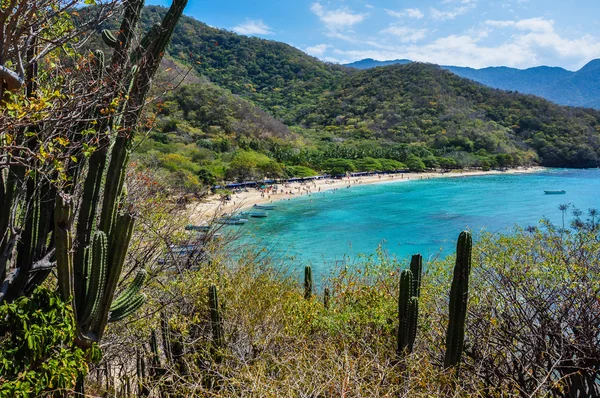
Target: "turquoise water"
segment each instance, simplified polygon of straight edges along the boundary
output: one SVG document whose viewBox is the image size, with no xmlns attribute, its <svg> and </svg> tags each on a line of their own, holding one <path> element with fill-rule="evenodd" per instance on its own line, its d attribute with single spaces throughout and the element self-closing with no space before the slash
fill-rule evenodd
<svg viewBox="0 0 600 398">
<path fill-rule="evenodd" d="M 548 170 L 533 174 L 513 174 L 435 179 L 361 186 L 315 194 L 277 203 L 277 209 L 269 212 L 267 219 L 253 219 L 240 229 L 243 243 L 267 247 L 277 256 L 286 257 L 293 256 L 302 264 L 312 263 L 314 273 L 323 275 L 335 262 L 361 254 L 373 254 L 380 243 L 391 256 L 406 257 L 414 253 L 421 253 L 426 258 L 454 251 L 454 242 L 460 231 L 470 229 L 474 231 L 507 232 L 516 225 L 523 226 L 536 225 L 544 216 L 557 224 L 561 223 L 560 204 L 569 203 L 587 213 L 588 208 L 600 208 L 600 170 L 563 170 Z M 543 190 L 567 190 L 566 195 L 545 195 Z"/>
</svg>

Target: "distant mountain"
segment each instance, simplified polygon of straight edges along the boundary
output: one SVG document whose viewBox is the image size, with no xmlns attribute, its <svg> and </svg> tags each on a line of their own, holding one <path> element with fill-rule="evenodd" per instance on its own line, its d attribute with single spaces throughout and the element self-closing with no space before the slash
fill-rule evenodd
<svg viewBox="0 0 600 398">
<path fill-rule="evenodd" d="M 480 69 L 452 66 L 440 66 L 462 77 L 467 78 L 490 87 L 511 91 L 517 91 L 521 93 L 537 95 L 562 105 L 587 107 L 600 109 L 600 58 L 590 62 L 580 70 L 575 72 L 556 67 L 541 66 L 522 70 L 508 67 L 489 67 Z M 359 69 L 367 69 L 375 67 L 388 66 L 394 64 L 405 64 L 411 62 L 407 60 L 381 61 L 376 61 L 372 59 L 365 59 L 344 66 Z"/>
<path fill-rule="evenodd" d="M 371 58 L 367 58 L 359 61 L 344 65 L 345 66 L 357 69 L 369 69 L 374 67 L 385 66 L 400 64 L 407 64 L 413 61 L 404 59 L 400 60 L 382 61 L 377 61 Z"/>
</svg>

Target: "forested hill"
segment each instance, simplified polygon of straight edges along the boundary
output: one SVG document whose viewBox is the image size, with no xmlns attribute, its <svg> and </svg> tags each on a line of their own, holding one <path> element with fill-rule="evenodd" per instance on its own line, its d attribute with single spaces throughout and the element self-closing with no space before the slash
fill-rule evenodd
<svg viewBox="0 0 600 398">
<path fill-rule="evenodd" d="M 467 78 L 491 87 L 524 93 L 537 95 L 562 105 L 587 107 L 600 109 L 600 59 L 591 61 L 579 70 L 574 72 L 558 67 L 539 66 L 526 69 L 519 69 L 507 67 L 489 67 L 477 69 L 467 67 L 447 66 L 440 66 L 462 77 Z M 357 69 L 366 69 L 397 64 L 406 64 L 412 62 L 407 60 L 378 61 L 371 59 L 366 59 L 345 65 Z"/>
<path fill-rule="evenodd" d="M 289 45 L 283 43 L 238 35 L 229 31 L 211 27 L 192 18 L 183 16 L 172 38 L 170 50 L 172 56 L 195 64 L 198 72 L 216 84 L 229 89 L 232 93 L 246 96 L 278 117 L 289 122 L 289 110 L 298 108 L 314 99 L 324 91 L 336 88 L 342 78 L 353 71 L 348 68 L 326 64 Z M 146 28 L 159 21 L 165 9 L 161 7 L 152 6 L 145 8 L 142 23 Z"/>
<path fill-rule="evenodd" d="M 589 109 L 561 107 L 538 97 L 511 93 L 485 87 L 472 81 L 460 78 L 453 74 L 434 65 L 411 63 L 361 71 L 347 78 L 339 89 L 324 97 L 311 111 L 302 117 L 302 123 L 313 127 L 328 126 L 330 133 L 349 139 L 371 139 L 407 143 L 423 143 L 428 147 L 444 153 L 463 150 L 462 156 L 479 153 L 508 153 L 528 156 L 526 149 L 536 150 L 542 164 L 553 166 L 595 167 L 598 163 L 600 112 Z"/>
<path fill-rule="evenodd" d="M 229 31 L 210 27 L 189 17 L 184 17 L 175 31 L 168 56 L 180 66 L 192 66 L 197 77 L 195 85 L 182 85 L 165 96 L 159 106 L 149 109 L 156 117 L 156 124 L 148 139 L 138 146 L 138 157 L 146 164 L 172 173 L 167 179 L 191 188 L 223 181 L 361 171 L 387 170 L 404 167 L 414 170 L 440 166 L 447 168 L 512 166 L 537 163 L 548 166 L 573 167 L 598 167 L 600 157 L 600 112 L 589 109 L 560 107 L 538 97 L 498 91 L 459 77 L 434 65 L 414 63 L 362 70 L 324 63 L 286 44 L 238 35 Z M 160 7 L 148 7 L 144 9 L 142 29 L 148 30 L 166 10 Z M 116 31 L 117 27 L 108 22 L 104 27 Z"/>
</svg>

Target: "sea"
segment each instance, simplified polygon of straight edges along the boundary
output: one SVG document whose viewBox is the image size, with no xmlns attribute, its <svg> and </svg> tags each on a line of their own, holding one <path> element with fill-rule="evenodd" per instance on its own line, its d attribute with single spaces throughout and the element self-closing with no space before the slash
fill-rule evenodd
<svg viewBox="0 0 600 398">
<path fill-rule="evenodd" d="M 293 260 L 298 266 L 311 265 L 317 278 L 324 276 L 337 264 L 354 261 L 357 257 L 373 255 L 379 248 L 388 255 L 403 259 L 420 252 L 427 260 L 453 253 L 455 241 L 460 232 L 466 229 L 471 230 L 476 238 L 480 232 L 509 233 L 516 227 L 537 226 L 543 218 L 562 226 L 561 204 L 569 205 L 566 220 L 573 219 L 572 213 L 576 208 L 583 212 L 582 218 L 586 218 L 589 209 L 600 209 L 600 170 L 546 169 L 539 172 L 520 174 L 503 174 L 403 181 L 361 186 L 356 184 L 349 189 L 343 188 L 277 202 L 267 218 L 251 219 L 245 226 L 233 227 L 239 236 L 238 244 L 265 249 L 270 256 Z M 566 194 L 546 195 L 544 190 L 565 190 Z"/>
</svg>

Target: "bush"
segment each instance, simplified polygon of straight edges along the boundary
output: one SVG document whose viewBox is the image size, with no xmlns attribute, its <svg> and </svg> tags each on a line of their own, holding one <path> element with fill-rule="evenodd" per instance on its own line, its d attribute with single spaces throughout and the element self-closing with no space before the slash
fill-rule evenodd
<svg viewBox="0 0 600 398">
<path fill-rule="evenodd" d="M 62 302 L 58 294 L 43 288 L 37 288 L 31 297 L 21 297 L 11 304 L 3 303 L 0 307 L 0 318 L 2 322 L 0 329 L 0 397 L 35 397 L 49 391 L 57 392 L 74 390 L 78 378 L 87 374 L 87 358 L 97 360 L 100 354 L 98 347 L 94 346 L 87 357 L 85 352 L 75 344 L 76 335 L 74 315 L 71 307 Z"/>
</svg>

